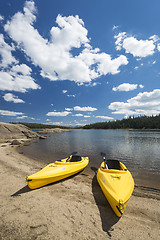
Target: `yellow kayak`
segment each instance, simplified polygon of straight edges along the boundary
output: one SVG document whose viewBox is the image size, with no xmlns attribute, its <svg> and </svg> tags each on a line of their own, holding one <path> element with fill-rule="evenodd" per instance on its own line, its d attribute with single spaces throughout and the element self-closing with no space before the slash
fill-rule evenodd
<svg viewBox="0 0 160 240">
<path fill-rule="evenodd" d="M 127 205 L 129 199 L 133 191 L 134 187 L 134 181 L 131 174 L 126 168 L 124 164 L 116 160 L 106 160 L 108 161 L 103 161 L 97 173 L 97 179 L 100 186 L 104 194 L 113 210 L 118 217 L 121 217 Z"/>
<path fill-rule="evenodd" d="M 79 172 L 85 168 L 88 164 L 89 163 L 89 159 L 88 157 L 72 156 L 72 154 L 69 158 L 63 159 L 59 161 L 55 161 L 54 163 L 51 163 L 38 172 L 32 175 L 26 177 L 26 181 L 30 189 L 35 189 L 43 186 L 60 180 L 66 178 Z"/>
</svg>

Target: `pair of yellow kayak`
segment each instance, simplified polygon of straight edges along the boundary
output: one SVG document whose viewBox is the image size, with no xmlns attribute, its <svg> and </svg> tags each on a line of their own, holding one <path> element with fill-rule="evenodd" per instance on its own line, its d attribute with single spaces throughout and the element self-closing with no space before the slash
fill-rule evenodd
<svg viewBox="0 0 160 240">
<path fill-rule="evenodd" d="M 130 172 L 126 168 L 124 164 L 116 160 L 105 160 L 105 154 L 103 154 L 104 160 L 98 170 L 97 175 L 97 179 L 100 186 L 104 194 L 116 215 L 121 217 L 127 205 L 129 199 L 133 191 L 134 187 L 134 181 Z M 48 165 L 38 172 L 32 175 L 26 177 L 26 181 L 30 189 L 34 189 L 39 188 L 46 185 L 63 179 L 71 176 L 81 171 L 88 165 L 89 161 L 89 157 L 81 157 L 74 154 L 70 154 L 72 155 L 68 158 L 57 161 Z"/>
</svg>

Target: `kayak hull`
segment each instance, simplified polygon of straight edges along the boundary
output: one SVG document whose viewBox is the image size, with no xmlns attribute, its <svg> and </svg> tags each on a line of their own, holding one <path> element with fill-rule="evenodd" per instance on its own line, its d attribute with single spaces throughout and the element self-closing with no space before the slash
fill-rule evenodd
<svg viewBox="0 0 160 240">
<path fill-rule="evenodd" d="M 44 186 L 61 180 L 71 176 L 81 171 L 87 166 L 89 162 L 89 158 L 87 157 L 81 157 L 81 161 L 75 162 L 66 162 L 67 159 L 64 159 L 60 161 L 57 161 L 48 165 L 38 172 L 32 175 L 26 177 L 26 181 L 30 189 L 34 189 L 39 188 Z"/>
<path fill-rule="evenodd" d="M 113 210 L 118 217 L 121 217 L 127 205 L 129 199 L 132 194 L 134 187 L 134 181 L 131 174 L 126 168 L 124 164 L 120 162 L 120 170 L 112 169 L 107 169 L 105 168 L 105 164 L 106 163 L 102 162 L 101 166 L 98 170 L 97 175 L 97 179 L 100 186 L 105 196 Z"/>
</svg>

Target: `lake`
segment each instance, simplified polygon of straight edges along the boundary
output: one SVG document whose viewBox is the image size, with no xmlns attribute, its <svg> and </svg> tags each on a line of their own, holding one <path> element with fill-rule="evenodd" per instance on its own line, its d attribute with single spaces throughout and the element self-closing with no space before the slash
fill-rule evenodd
<svg viewBox="0 0 160 240">
<path fill-rule="evenodd" d="M 71 130 L 71 132 L 55 133 L 48 134 L 48 137 L 44 140 L 38 140 L 34 142 L 28 146 L 21 147 L 20 150 L 26 155 L 36 160 L 44 162 L 44 165 L 55 161 L 55 160 L 64 158 L 68 156 L 73 152 L 77 151 L 79 155 L 84 156 L 89 156 L 90 162 L 87 172 L 92 173 L 92 167 L 97 168 L 99 167 L 102 161 L 102 157 L 100 156 L 100 152 L 106 153 L 107 157 L 111 159 L 116 159 L 123 162 L 132 174 L 137 184 L 153 187 L 159 187 L 160 177 L 160 131 L 153 130 Z"/>
</svg>

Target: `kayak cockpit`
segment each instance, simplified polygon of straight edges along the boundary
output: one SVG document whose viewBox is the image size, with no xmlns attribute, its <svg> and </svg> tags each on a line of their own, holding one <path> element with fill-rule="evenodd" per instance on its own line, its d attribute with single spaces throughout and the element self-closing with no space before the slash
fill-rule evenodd
<svg viewBox="0 0 160 240">
<path fill-rule="evenodd" d="M 108 159 L 108 160 L 102 162 L 101 166 L 101 170 L 104 171 L 109 172 L 113 171 L 111 172 L 119 172 L 123 173 L 121 172 L 126 172 L 127 170 L 124 164 L 120 162 L 117 160 L 112 160 Z"/>
<path fill-rule="evenodd" d="M 64 165 L 68 164 L 66 165 L 71 164 L 82 163 L 85 159 L 85 157 L 83 157 L 76 155 L 71 156 L 73 155 L 69 156 L 71 157 L 65 159 L 59 160 L 54 163 L 59 164 L 66 164 Z"/>
<path fill-rule="evenodd" d="M 80 156 L 75 155 L 71 156 L 71 158 L 69 158 L 67 162 L 78 162 L 82 160 L 81 156 Z"/>
<path fill-rule="evenodd" d="M 109 160 L 109 159 L 105 161 L 106 165 L 107 170 L 108 169 L 112 169 L 121 170 L 120 163 L 118 160 Z"/>
</svg>

